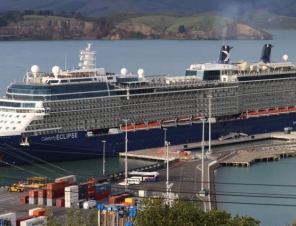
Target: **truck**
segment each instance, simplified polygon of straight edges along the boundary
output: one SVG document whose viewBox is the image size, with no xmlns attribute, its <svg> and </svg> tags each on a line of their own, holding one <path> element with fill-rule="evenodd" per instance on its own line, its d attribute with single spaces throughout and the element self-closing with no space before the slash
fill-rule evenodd
<svg viewBox="0 0 296 226">
<path fill-rule="evenodd" d="M 9 192 L 24 192 L 25 191 L 25 187 L 21 185 L 13 184 L 9 186 L 8 189 Z"/>
</svg>

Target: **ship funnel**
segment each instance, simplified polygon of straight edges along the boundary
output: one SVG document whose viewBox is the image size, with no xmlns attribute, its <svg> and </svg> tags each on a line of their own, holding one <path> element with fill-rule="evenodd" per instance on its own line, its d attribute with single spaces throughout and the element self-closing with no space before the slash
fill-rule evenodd
<svg viewBox="0 0 296 226">
<path fill-rule="evenodd" d="M 271 49 L 271 48 L 275 46 L 270 44 L 265 44 L 263 47 L 261 57 L 261 59 L 259 59 L 265 63 L 270 63 Z"/>
<path fill-rule="evenodd" d="M 233 47 L 227 46 L 222 46 L 219 54 L 219 58 L 218 63 L 225 64 L 229 63 L 230 57 L 230 49 L 234 48 Z"/>
</svg>

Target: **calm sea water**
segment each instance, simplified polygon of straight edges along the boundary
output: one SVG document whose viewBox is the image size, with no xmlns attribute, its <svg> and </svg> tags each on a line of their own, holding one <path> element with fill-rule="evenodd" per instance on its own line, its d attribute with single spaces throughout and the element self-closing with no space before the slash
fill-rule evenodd
<svg viewBox="0 0 296 226">
<path fill-rule="evenodd" d="M 213 62 L 217 60 L 221 45 L 229 45 L 234 47 L 231 51 L 231 62 L 246 60 L 250 62 L 260 60 L 262 45 L 267 43 L 274 44 L 271 57 L 273 61 L 280 61 L 286 53 L 289 57 L 289 61 L 296 63 L 296 54 L 295 47 L 296 31 L 272 31 L 275 40 L 265 41 L 246 41 L 242 40 L 232 41 L 175 41 L 161 40 L 117 41 L 28 41 L 0 42 L 0 48 L 2 52 L 0 59 L 1 74 L 0 93 L 4 94 L 8 85 L 14 80 L 21 80 L 33 65 L 37 64 L 42 71 L 49 72 L 54 65 L 63 68 L 77 67 L 79 50 L 83 50 L 89 42 L 93 43 L 93 49 L 97 51 L 96 64 L 111 72 L 119 72 L 124 66 L 130 72 L 136 73 L 141 68 L 145 70 L 145 74 L 170 74 L 176 76 L 184 75 L 185 69 L 196 63 Z M 216 173 L 216 182 L 225 183 L 216 185 L 217 191 L 230 194 L 218 196 L 219 207 L 233 214 L 249 215 L 261 220 L 263 225 L 286 225 L 296 219 L 295 199 L 294 194 L 296 183 L 294 176 L 296 158 L 288 158 L 277 162 L 259 163 L 247 168 L 226 167 L 218 169 Z M 4 167 L 0 168 L 0 185 L 6 184 L 28 176 L 32 176 L 36 173 L 50 177 L 57 177 L 62 171 L 64 175 L 71 173 L 79 175 L 81 180 L 102 174 L 102 159 L 94 159 L 85 161 L 60 163 L 54 165 L 67 170 L 67 172 L 52 166 L 47 165 L 42 168 L 34 166 L 22 166 L 18 168 Z M 117 158 L 107 158 L 106 169 L 107 173 L 124 170 L 124 160 Z M 129 160 L 129 168 L 151 164 L 152 162 L 133 160 Z M 289 197 L 283 199 L 284 195 Z"/>
</svg>

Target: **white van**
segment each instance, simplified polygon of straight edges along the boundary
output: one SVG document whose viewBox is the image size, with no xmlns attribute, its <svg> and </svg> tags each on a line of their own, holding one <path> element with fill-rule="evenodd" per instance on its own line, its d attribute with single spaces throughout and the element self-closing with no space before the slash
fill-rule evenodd
<svg viewBox="0 0 296 226">
<path fill-rule="evenodd" d="M 136 184 L 140 184 L 140 179 L 136 178 L 129 178 L 128 177 L 127 182 L 126 184 L 125 180 L 122 182 L 117 184 L 120 185 L 124 185 L 122 186 Z"/>
</svg>

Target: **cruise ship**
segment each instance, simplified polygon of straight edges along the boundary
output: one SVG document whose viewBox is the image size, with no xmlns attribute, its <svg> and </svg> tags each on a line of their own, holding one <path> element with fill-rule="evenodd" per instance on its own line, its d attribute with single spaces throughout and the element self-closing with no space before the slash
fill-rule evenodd
<svg viewBox="0 0 296 226">
<path fill-rule="evenodd" d="M 5 96 L 0 101 L 0 165 L 11 165 L 86 159 L 102 157 L 103 153 L 108 157 L 124 151 L 127 140 L 127 151 L 163 147 L 165 139 L 172 145 L 192 143 L 202 141 L 202 119 L 208 120 L 205 124 L 205 140 L 214 139 L 233 133 L 249 135 L 281 131 L 286 127 L 294 128 L 296 123 L 296 72 L 294 64 L 288 61 L 288 56 L 284 54 L 282 62 L 271 62 L 272 44 L 265 44 L 258 62 L 239 61 L 234 63 L 230 62 L 230 46 L 222 46 L 216 63 L 193 64 L 185 71 L 185 76 L 145 75 L 144 70 L 139 68 L 138 74 L 131 74 L 124 67 L 118 75 L 96 67 L 96 52 L 91 49 L 92 46 L 90 42 L 85 49 L 79 52 L 80 63 L 77 68 L 63 70 L 55 65 L 49 73 L 44 72 L 37 65 L 33 65 L 22 81 L 14 82 L 8 86 Z"/>
</svg>

